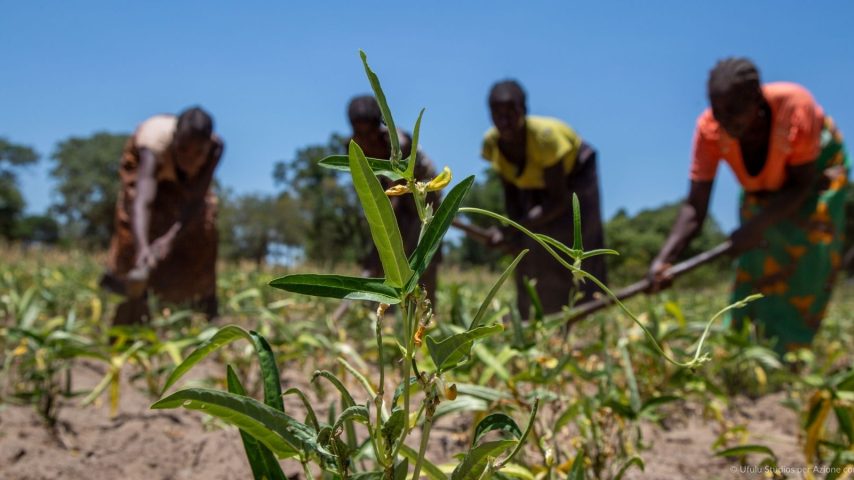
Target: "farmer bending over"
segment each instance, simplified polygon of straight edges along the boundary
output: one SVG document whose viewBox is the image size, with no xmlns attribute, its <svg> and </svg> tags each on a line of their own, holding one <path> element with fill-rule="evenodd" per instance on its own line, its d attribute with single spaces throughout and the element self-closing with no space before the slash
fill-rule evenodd
<svg viewBox="0 0 854 480">
<path fill-rule="evenodd" d="M 835 278 L 841 266 L 845 186 L 847 181 L 848 163 L 840 135 L 832 121 L 805 88 L 797 84 L 780 82 L 761 85 L 758 69 L 746 58 L 730 58 L 717 63 L 710 73 L 707 88 L 711 107 L 699 116 L 694 137 L 689 193 L 669 236 L 650 269 L 650 277 L 656 290 L 668 282 L 665 271 L 700 230 L 705 219 L 717 168 L 721 160 L 729 165 L 742 187 L 740 215 L 741 226 L 731 234 L 732 252 L 738 256 L 733 301 L 761 292 L 765 297 L 731 313 L 738 324 L 747 317 L 760 323 L 766 336 L 776 338 L 779 353 L 811 342 L 825 314 Z"/>
<path fill-rule="evenodd" d="M 486 132 L 482 147 L 482 156 L 492 164 L 502 181 L 506 212 L 510 218 L 536 233 L 543 233 L 571 246 L 573 237 L 572 194 L 577 194 L 581 206 L 583 247 L 588 250 L 602 248 L 604 241 L 601 218 L 596 153 L 570 126 L 557 119 L 527 115 L 526 95 L 520 84 L 513 80 L 498 82 L 491 89 L 488 100 L 494 127 Z M 569 303 L 575 292 L 572 273 L 561 265 L 534 241 L 509 226 L 493 232 L 492 244 L 504 244 L 517 252 L 527 248 L 531 251 L 515 270 L 518 308 L 523 320 L 530 316 L 531 299 L 524 285 L 526 278 L 536 281 L 536 289 L 545 314 L 558 312 Z M 583 261 L 582 268 L 602 281 L 606 282 L 606 269 L 603 257 L 597 256 Z M 582 302 L 590 299 L 598 288 L 590 281 L 581 284 Z"/>
<path fill-rule="evenodd" d="M 217 256 L 216 199 L 211 189 L 212 178 L 223 152 L 223 142 L 213 131 L 213 121 L 209 114 L 200 108 L 190 108 L 176 117 L 172 115 L 156 115 L 141 123 L 125 145 L 120 168 L 121 189 L 116 206 L 115 229 L 110 248 L 107 273 L 101 283 L 128 296 L 128 300 L 118 306 L 114 324 L 131 324 L 146 320 L 149 316 L 145 299 L 148 291 L 167 302 L 191 302 L 211 318 L 217 314 L 215 262 Z"/>
</svg>

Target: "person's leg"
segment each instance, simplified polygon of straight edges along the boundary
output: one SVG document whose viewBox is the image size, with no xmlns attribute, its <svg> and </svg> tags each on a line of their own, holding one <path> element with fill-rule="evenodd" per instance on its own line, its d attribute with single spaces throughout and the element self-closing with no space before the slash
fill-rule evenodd
<svg viewBox="0 0 854 480">
<path fill-rule="evenodd" d="M 143 324 L 149 321 L 151 316 L 148 305 L 147 296 L 143 295 L 142 297 L 136 298 L 128 298 L 117 306 L 113 322 L 113 326 L 122 326 Z"/>
</svg>

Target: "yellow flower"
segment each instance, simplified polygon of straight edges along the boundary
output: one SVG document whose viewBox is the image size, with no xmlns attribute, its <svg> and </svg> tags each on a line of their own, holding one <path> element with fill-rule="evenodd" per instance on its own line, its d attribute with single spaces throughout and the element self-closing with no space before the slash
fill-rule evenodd
<svg viewBox="0 0 854 480">
<path fill-rule="evenodd" d="M 451 182 L 452 178 L 452 174 L 449 168 L 445 166 L 442 172 L 427 184 L 427 190 L 428 192 L 441 190 L 445 187 Z"/>
</svg>

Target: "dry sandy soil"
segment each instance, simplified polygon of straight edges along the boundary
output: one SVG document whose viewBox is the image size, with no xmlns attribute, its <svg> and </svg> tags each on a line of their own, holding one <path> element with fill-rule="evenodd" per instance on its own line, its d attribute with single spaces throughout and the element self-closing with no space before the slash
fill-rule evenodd
<svg viewBox="0 0 854 480">
<path fill-rule="evenodd" d="M 153 479 L 160 480 L 251 478 L 237 430 L 220 424 L 201 414 L 185 411 L 155 411 L 147 409 L 152 400 L 139 385 L 129 385 L 125 380 L 118 416 L 110 418 L 107 406 L 102 404 L 84 408 L 78 406 L 76 401 L 66 400 L 60 410 L 60 428 L 54 431 L 48 429 L 31 406 L 0 405 L 0 478 L 22 480 L 72 479 L 111 480 Z M 736 461 L 718 458 L 710 454 L 710 447 L 719 433 L 717 424 L 702 420 L 700 405 L 686 404 L 674 408 L 675 415 L 668 416 L 665 426 L 643 425 L 644 436 L 651 449 L 642 452 L 647 471 L 631 473 L 627 478 L 672 479 L 690 478 L 707 479 L 764 478 L 760 475 L 739 471 Z M 728 415 L 737 423 L 746 423 L 754 436 L 751 440 L 771 446 L 780 455 L 781 465 L 797 467 L 802 457 L 798 446 L 796 414 L 780 405 L 781 395 L 770 395 L 757 400 L 737 399 Z M 427 456 L 438 463 L 463 450 L 465 424 L 444 417 L 436 426 L 434 448 Z M 95 367 L 83 365 L 74 368 L 75 387 L 91 387 L 101 378 Z M 284 385 L 305 384 L 303 374 L 284 372 Z M 284 462 L 285 472 L 293 478 L 302 478 L 301 467 L 295 462 Z"/>
</svg>

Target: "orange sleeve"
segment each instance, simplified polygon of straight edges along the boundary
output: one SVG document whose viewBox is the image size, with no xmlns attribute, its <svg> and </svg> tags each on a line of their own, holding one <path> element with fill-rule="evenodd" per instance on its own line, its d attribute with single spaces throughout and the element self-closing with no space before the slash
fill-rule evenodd
<svg viewBox="0 0 854 480">
<path fill-rule="evenodd" d="M 721 156 L 719 147 L 716 124 L 708 111 L 703 113 L 698 120 L 696 129 L 694 135 L 692 151 L 692 162 L 690 172 L 690 179 L 693 181 L 705 182 L 714 180 Z"/>
<path fill-rule="evenodd" d="M 792 110 L 789 120 L 787 139 L 791 147 L 791 153 L 787 164 L 795 166 L 813 162 L 818 158 L 821 148 L 821 135 L 823 124 L 823 116 L 816 105 L 799 105 Z"/>
</svg>

